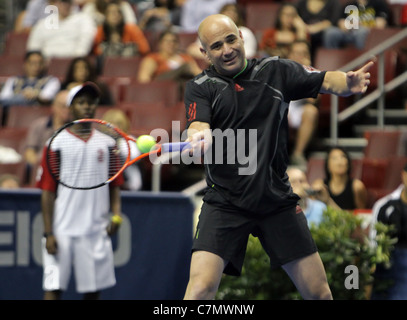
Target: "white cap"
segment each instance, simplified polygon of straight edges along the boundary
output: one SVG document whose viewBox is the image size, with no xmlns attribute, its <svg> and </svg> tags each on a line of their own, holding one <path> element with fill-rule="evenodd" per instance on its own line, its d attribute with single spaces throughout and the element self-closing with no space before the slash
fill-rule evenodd
<svg viewBox="0 0 407 320">
<path fill-rule="evenodd" d="M 100 98 L 100 91 L 97 85 L 92 82 L 89 82 L 89 81 L 77 86 L 76 86 L 71 89 L 70 90 L 68 94 L 67 99 L 66 105 L 69 107 L 71 104 L 73 100 L 78 94 L 83 92 L 87 92 L 91 94 L 96 98 Z"/>
</svg>

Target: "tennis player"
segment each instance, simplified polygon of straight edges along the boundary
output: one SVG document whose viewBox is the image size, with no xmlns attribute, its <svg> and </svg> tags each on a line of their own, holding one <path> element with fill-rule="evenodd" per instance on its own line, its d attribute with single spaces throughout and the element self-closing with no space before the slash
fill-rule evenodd
<svg viewBox="0 0 407 320">
<path fill-rule="evenodd" d="M 282 267 L 290 277 L 304 299 L 333 299 L 324 268 L 301 208 L 297 204 L 300 198 L 293 193 L 286 172 L 288 161 L 287 145 L 288 129 L 287 113 L 289 101 L 305 98 L 316 98 L 319 92 L 346 96 L 365 92 L 370 82 L 368 70 L 373 63 L 369 62 L 359 70 L 347 73 L 336 71 L 322 72 L 295 62 L 274 57 L 258 60 L 245 58 L 244 40 L 237 26 L 226 16 L 217 14 L 209 16 L 201 22 L 198 32 L 202 54 L 212 63 L 209 68 L 187 83 L 185 97 L 188 126 L 188 139 L 193 147 L 191 153 L 204 152 L 207 187 L 193 244 L 189 281 L 184 299 L 214 299 L 223 273 L 240 276 L 249 234 L 259 237 L 262 245 L 270 258 L 271 268 Z M 248 158 L 257 160 L 256 170 L 242 175 L 245 164 L 238 161 L 238 154 L 249 153 Z M 231 130 L 236 138 L 235 146 L 227 145 Z M 255 128 L 257 146 L 250 146 L 250 139 Z M 215 130 L 225 132 L 224 136 L 214 135 Z M 219 142 L 223 147 L 223 152 L 219 153 Z"/>
<path fill-rule="evenodd" d="M 83 293 L 83 299 L 99 299 L 101 290 L 115 285 L 115 279 L 113 253 L 110 235 L 116 232 L 122 220 L 121 215 L 120 185 L 124 182 L 121 176 L 108 185 L 99 188 L 88 190 L 74 190 L 57 183 L 51 175 L 46 162 L 46 148 L 45 146 L 41 164 L 42 174 L 36 186 L 42 189 L 41 202 L 44 226 L 43 249 L 43 281 L 44 299 L 49 300 L 61 299 L 61 293 L 67 289 L 73 265 L 77 292 Z M 87 166 L 94 169 L 95 174 L 107 175 L 108 169 L 109 149 L 112 139 L 107 139 L 101 132 L 90 132 L 86 135 L 79 135 L 73 126 L 71 131 L 64 132 L 64 137 L 59 136 L 61 143 L 56 144 L 54 152 L 58 152 L 60 159 L 60 173 L 63 174 L 64 164 L 73 163 L 77 166 Z M 90 118 L 94 117 L 100 95 L 99 88 L 94 84 L 89 82 L 71 89 L 68 95 L 67 103 L 73 119 Z M 104 139 L 107 147 L 96 150 L 91 149 L 93 139 Z M 95 156 L 85 163 L 81 159 L 81 153 L 90 150 Z M 73 139 L 75 143 L 68 143 L 69 151 L 64 142 Z M 79 179 L 82 178 L 75 174 L 71 174 L 72 178 Z M 113 216 L 109 220 L 111 210 Z"/>
</svg>

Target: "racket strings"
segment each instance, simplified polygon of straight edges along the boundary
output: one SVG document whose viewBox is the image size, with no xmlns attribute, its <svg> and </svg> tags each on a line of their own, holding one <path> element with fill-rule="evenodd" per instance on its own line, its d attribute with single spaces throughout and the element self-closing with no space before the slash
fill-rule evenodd
<svg viewBox="0 0 407 320">
<path fill-rule="evenodd" d="M 91 189 L 104 184 L 118 173 L 124 165 L 129 153 L 128 145 L 124 138 L 113 128 L 105 124 L 93 122 L 85 125 L 79 124 L 74 124 L 65 128 L 56 134 L 50 142 L 48 149 L 47 159 L 50 172 L 55 179 L 60 183 L 68 187 L 80 189 Z"/>
</svg>

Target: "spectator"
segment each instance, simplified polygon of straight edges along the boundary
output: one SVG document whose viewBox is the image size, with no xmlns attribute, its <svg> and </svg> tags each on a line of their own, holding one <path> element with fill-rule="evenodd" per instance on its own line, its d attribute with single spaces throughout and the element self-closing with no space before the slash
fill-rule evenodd
<svg viewBox="0 0 407 320">
<path fill-rule="evenodd" d="M 134 10 L 129 2 L 125 0 L 89 0 L 82 6 L 82 12 L 87 14 L 91 16 L 96 24 L 98 26 L 103 25 L 105 18 L 105 11 L 108 4 L 112 2 L 115 2 L 119 4 L 122 11 L 125 23 L 133 24 L 137 24 L 137 19 Z"/>
<path fill-rule="evenodd" d="M 49 13 L 45 8 L 49 5 L 53 5 L 54 0 L 29 0 L 26 6 L 25 10 L 22 11 L 17 18 L 15 25 L 15 32 L 30 32 L 31 28 L 35 25 L 36 22 L 42 19 L 47 17 Z"/>
<path fill-rule="evenodd" d="M 322 219 L 323 213 L 327 208 L 326 204 L 321 201 L 314 198 L 313 196 L 315 192 L 311 187 L 307 179 L 306 173 L 303 170 L 293 167 L 287 169 L 287 174 L 292 187 L 294 193 L 295 193 L 300 197 L 299 204 L 305 215 L 309 226 L 312 224 L 318 225 Z"/>
<path fill-rule="evenodd" d="M 101 91 L 100 101 L 99 104 L 102 105 L 113 105 L 114 103 L 111 92 L 108 86 L 103 82 L 97 80 L 97 76 L 96 72 L 95 67 L 91 62 L 89 58 L 83 57 L 73 58 L 68 68 L 66 76 L 61 86 L 62 89 L 70 90 L 72 88 L 78 85 L 89 81 L 93 82 L 97 84 Z"/>
<path fill-rule="evenodd" d="M 336 26 L 338 21 L 341 16 L 341 6 L 339 1 L 335 0 L 299 0 L 297 4 L 297 9 L 299 15 L 305 23 L 307 32 L 310 36 L 311 48 L 311 57 L 314 59 L 315 51 L 318 47 L 325 46 L 323 42 L 325 32 L 334 26 Z"/>
<path fill-rule="evenodd" d="M 316 105 L 317 99 L 310 98 L 293 101 L 291 101 L 289 105 L 288 116 L 288 121 L 291 132 L 295 134 L 294 145 L 290 161 L 291 165 L 301 166 L 305 170 L 307 163 L 305 153 L 317 128 L 318 122 L 318 109 Z M 310 46 L 308 42 L 304 40 L 295 40 L 291 45 L 289 51 L 288 58 L 305 66 L 310 66 L 311 60 Z"/>
<path fill-rule="evenodd" d="M 15 174 L 11 174 L 7 173 L 8 174 L 4 174 L 0 175 L 0 189 L 16 189 L 20 188 L 20 180 Z"/>
<path fill-rule="evenodd" d="M 30 51 L 25 54 L 23 68 L 24 74 L 20 76 L 13 76 L 8 78 L 0 94 L 1 103 L 9 105 L 16 104 L 22 105 L 41 104 L 49 104 L 52 100 L 60 87 L 60 83 L 57 78 L 46 74 L 46 71 L 44 59 L 40 51 Z"/>
<path fill-rule="evenodd" d="M 195 33 L 198 29 L 199 25 L 203 19 L 213 14 L 219 13 L 219 12 L 223 5 L 230 3 L 236 3 L 236 0 L 204 0 L 206 1 L 198 0 L 187 0 L 182 7 L 180 25 L 181 23 L 181 31 Z"/>
<path fill-rule="evenodd" d="M 275 27 L 264 30 L 259 48 L 261 55 L 268 56 L 278 56 L 282 58 L 287 58 L 290 46 L 295 40 L 308 40 L 308 36 L 305 23 L 298 14 L 297 9 L 293 3 L 283 3 L 278 10 Z"/>
<path fill-rule="evenodd" d="M 177 34 L 169 29 L 161 34 L 159 38 L 158 51 L 148 54 L 141 62 L 137 78 L 140 83 L 147 83 L 154 80 L 167 79 L 178 80 L 182 81 L 190 78 L 202 72 L 201 68 L 197 64 L 193 57 L 188 54 L 180 52 L 179 47 L 179 39 Z"/>
<path fill-rule="evenodd" d="M 135 163 L 127 168 L 123 173 L 124 179 L 124 184 L 122 185 L 122 189 L 134 191 L 140 190 L 142 187 L 142 175 L 140 170 L 139 163 Z M 126 114 L 121 109 L 114 108 L 105 112 L 102 119 L 110 123 L 111 123 L 129 135 L 130 125 L 130 121 Z M 130 158 L 133 159 L 141 154 L 135 144 L 130 142 L 130 150 L 131 154 Z M 127 158 L 127 148 L 123 148 L 120 150 L 125 150 L 125 153 L 121 155 Z"/>
<path fill-rule="evenodd" d="M 351 176 L 352 169 L 351 164 L 352 164 L 350 156 L 342 147 L 337 146 L 332 148 L 328 151 L 325 163 L 325 179 L 318 179 L 313 182 L 313 189 L 317 191 L 316 198 L 322 201 L 328 205 L 334 208 L 345 210 L 366 209 L 367 207 L 367 190 L 362 181 Z"/>
<path fill-rule="evenodd" d="M 3 124 L 6 119 L 8 108 L 13 105 L 24 105 L 45 104 L 49 104 L 53 99 L 60 87 L 60 83 L 57 78 L 46 74 L 45 63 L 41 52 L 37 51 L 30 51 L 25 54 L 23 67 L 24 73 L 21 75 L 12 76 L 7 79 L 0 93 L 0 103 L 3 107 Z"/>
<path fill-rule="evenodd" d="M 139 55 L 145 56 L 144 55 L 150 52 L 150 47 L 148 42 L 141 29 L 135 24 L 125 23 L 123 14 L 120 6 L 116 3 L 112 2 L 106 6 L 105 17 L 104 23 L 98 27 L 94 42 L 94 54 L 104 57 L 115 56 L 127 57 Z"/>
<path fill-rule="evenodd" d="M 24 157 L 25 162 L 27 163 L 30 169 L 36 168 L 40 162 L 44 145 L 54 132 L 69 120 L 69 110 L 66 105 L 68 92 L 67 90 L 62 90 L 57 93 L 51 107 L 52 116 L 47 116 L 36 119 L 34 118 L 27 135 Z"/>
<path fill-rule="evenodd" d="M 383 29 L 388 26 L 390 17 L 390 8 L 385 0 L 353 0 L 345 5 L 342 11 L 343 15 L 336 27 L 328 29 L 324 36 L 324 43 L 327 48 L 342 48 L 350 45 L 360 49 L 364 48 L 366 39 L 369 33 L 372 28 Z M 350 12 L 345 10 L 346 8 L 350 9 L 349 5 L 355 7 Z M 347 21 L 349 17 L 353 18 L 349 21 Z"/>
<path fill-rule="evenodd" d="M 140 14 L 141 18 L 139 24 L 140 28 L 144 31 L 162 32 L 171 27 L 179 27 L 180 22 L 180 18 L 181 8 L 184 1 L 176 0 L 155 0 L 151 2 L 152 6 L 143 10 Z"/>
<path fill-rule="evenodd" d="M 226 4 L 221 8 L 219 13 L 224 14 L 231 18 L 235 22 L 242 34 L 244 41 L 244 46 L 247 58 L 254 58 L 257 54 L 258 45 L 257 40 L 253 32 L 249 28 L 245 26 L 243 13 L 241 8 L 237 4 L 229 3 L 231 4 Z M 187 51 L 190 55 L 197 59 L 202 59 L 203 56 L 200 50 L 201 44 L 198 38 L 195 42 L 188 46 Z"/>
<path fill-rule="evenodd" d="M 88 55 L 91 51 L 96 31 L 96 26 L 89 15 L 81 12 L 72 12 L 72 0 L 56 0 L 54 4 L 58 10 L 58 16 L 54 17 L 50 16 L 44 19 L 39 20 L 34 26 L 30 32 L 27 45 L 27 50 L 41 50 L 45 57 L 48 59 L 55 57 L 79 57 Z"/>
<path fill-rule="evenodd" d="M 373 206 L 372 213 L 373 218 L 370 236 L 373 240 L 375 233 L 374 225 L 378 221 L 388 225 L 392 225 L 394 228 L 393 236 L 397 239 L 394 249 L 391 253 L 390 260 L 390 268 L 387 268 L 380 264 L 376 268 L 374 275 L 374 279 L 371 300 L 407 300 L 407 226 L 406 222 L 407 212 L 407 162 L 401 173 L 402 183 L 398 188 L 388 195 L 378 200 Z M 374 282 L 378 280 L 383 281 L 388 281 L 389 287 L 381 290 Z"/>
</svg>

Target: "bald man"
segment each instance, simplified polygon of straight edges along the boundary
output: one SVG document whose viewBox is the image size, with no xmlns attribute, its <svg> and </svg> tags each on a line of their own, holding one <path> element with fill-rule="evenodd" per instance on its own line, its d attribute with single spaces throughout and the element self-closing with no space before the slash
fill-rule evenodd
<svg viewBox="0 0 407 320">
<path fill-rule="evenodd" d="M 193 244 L 189 282 L 184 299 L 214 299 L 223 273 L 239 276 L 243 264 L 247 241 L 250 234 L 259 237 L 263 247 L 269 256 L 272 269 L 282 267 L 290 277 L 304 299 L 332 299 L 324 268 L 301 208 L 297 204 L 299 197 L 293 193 L 286 172 L 288 160 L 287 149 L 288 126 L 287 115 L 289 101 L 305 98 L 315 98 L 320 93 L 331 93 L 344 96 L 365 92 L 369 83 L 371 62 L 355 72 L 322 72 L 299 64 L 295 62 L 274 57 L 258 60 L 246 59 L 242 34 L 236 25 L 226 15 L 216 14 L 208 17 L 200 23 L 198 32 L 203 56 L 211 63 L 211 67 L 187 83 L 185 94 L 185 103 L 187 114 L 188 140 L 192 147 L 188 152 L 193 155 L 204 154 L 204 163 L 208 187 L 205 195 Z"/>
</svg>

